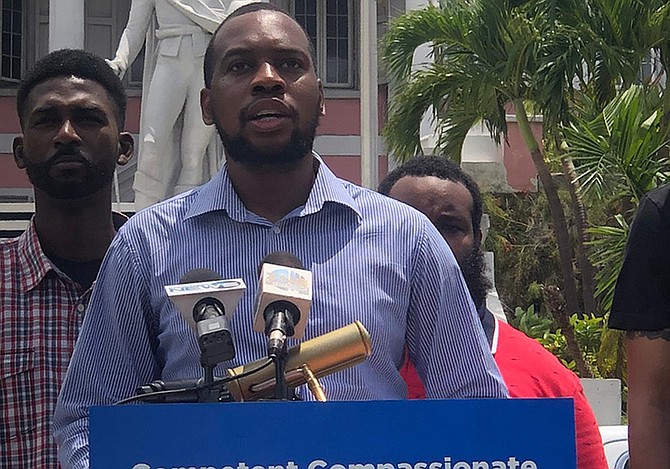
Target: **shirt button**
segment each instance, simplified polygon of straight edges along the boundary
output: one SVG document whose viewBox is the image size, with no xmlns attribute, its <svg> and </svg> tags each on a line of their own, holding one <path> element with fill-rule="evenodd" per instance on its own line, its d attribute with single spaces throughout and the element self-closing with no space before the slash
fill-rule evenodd
<svg viewBox="0 0 670 469">
<path fill-rule="evenodd" d="M 279 234 L 281 231 L 280 227 L 278 226 L 274 226 L 272 230 L 275 234 Z"/>
<path fill-rule="evenodd" d="M 76 308 L 79 313 L 83 313 L 85 309 L 85 306 L 82 304 L 77 305 L 77 308 Z"/>
</svg>

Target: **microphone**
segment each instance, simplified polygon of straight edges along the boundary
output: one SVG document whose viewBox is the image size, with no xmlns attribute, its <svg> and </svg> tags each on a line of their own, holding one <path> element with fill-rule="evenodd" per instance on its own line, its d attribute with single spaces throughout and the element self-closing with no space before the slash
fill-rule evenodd
<svg viewBox="0 0 670 469">
<path fill-rule="evenodd" d="M 184 318 L 196 332 L 201 352 L 201 364 L 205 367 L 212 368 L 221 362 L 234 358 L 235 350 L 229 326 L 229 321 L 246 287 L 242 279 L 222 280 L 216 272 L 206 269 L 196 269 L 188 272 L 183 276 L 179 284 L 164 287 L 168 296 L 177 307 Z"/>
<path fill-rule="evenodd" d="M 274 390 L 276 380 L 268 359 L 264 358 L 232 369 L 227 369 L 227 377 L 217 377 L 211 385 L 206 385 L 202 379 L 190 379 L 166 382 L 159 380 L 137 387 L 136 396 L 123 400 L 119 404 L 136 401 L 151 402 L 222 402 L 234 399 L 239 402 L 257 400 L 270 397 Z M 349 325 L 301 343 L 287 351 L 288 356 L 285 381 L 294 387 L 307 384 L 318 399 L 320 388 L 317 379 L 361 363 L 371 352 L 371 343 L 369 334 L 361 322 L 357 321 Z M 203 391 L 211 390 L 204 401 Z"/>
<path fill-rule="evenodd" d="M 287 337 L 303 338 L 304 332 L 312 297 L 312 279 L 311 272 L 304 270 L 302 263 L 294 254 L 287 252 L 274 252 L 266 255 L 261 264 L 258 289 L 256 299 L 256 312 L 253 327 L 255 331 L 265 333 L 268 337 L 268 356 L 273 359 L 277 358 L 284 348 Z"/>
<path fill-rule="evenodd" d="M 203 378 L 197 379 L 170 381 L 166 382 L 161 380 L 157 380 L 150 383 L 139 386 L 136 390 L 136 396 L 130 401 L 139 400 L 148 403 L 187 403 L 210 402 L 232 402 L 233 399 L 221 378 L 217 378 L 208 386 Z"/>
<path fill-rule="evenodd" d="M 307 383 L 311 380 L 310 374 L 316 379 L 345 369 L 360 363 L 371 353 L 371 346 L 370 335 L 361 322 L 356 321 L 349 325 L 301 343 L 288 350 L 285 375 L 286 384 L 292 387 L 296 387 Z M 266 358 L 234 368 L 227 370 L 228 376 L 233 379 L 228 384 L 228 390 L 236 401 L 251 401 L 271 397 L 276 383 L 273 369 L 266 367 L 253 374 L 249 371 L 262 367 Z"/>
</svg>

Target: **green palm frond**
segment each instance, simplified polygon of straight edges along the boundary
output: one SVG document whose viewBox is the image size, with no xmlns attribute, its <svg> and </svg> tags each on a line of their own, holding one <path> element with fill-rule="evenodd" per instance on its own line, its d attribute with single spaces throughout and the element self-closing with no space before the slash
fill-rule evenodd
<svg viewBox="0 0 670 469">
<path fill-rule="evenodd" d="M 391 21 L 389 28 L 382 40 L 380 55 L 387 65 L 390 75 L 398 80 L 406 79 L 411 71 L 415 49 L 424 43 L 431 43 L 434 48 L 438 49 L 442 46 L 454 48 L 468 35 L 467 25 L 472 14 L 465 1 L 455 1 L 450 7 L 450 12 L 447 17 L 440 8 L 432 6 L 419 10 L 410 11 Z"/>
<path fill-rule="evenodd" d="M 609 200 L 617 198 L 628 197 L 637 202 L 642 195 L 667 179 L 668 161 L 658 156 L 661 149 L 668 143 L 667 136 L 661 129 L 661 98 L 657 91 L 639 86 L 633 86 L 619 95 L 609 103 L 596 119 L 587 121 L 576 118 L 572 125 L 563 129 L 568 157 L 572 158 L 579 175 L 578 179 L 583 193 L 597 200 Z"/>
<path fill-rule="evenodd" d="M 588 230 L 593 239 L 590 243 L 591 249 L 590 258 L 596 270 L 597 287 L 595 293 L 601 300 L 602 309 L 608 312 L 611 308 L 616 283 L 623 259 L 629 230 L 629 225 L 621 214 L 615 217 L 616 226 L 598 226 Z"/>
</svg>

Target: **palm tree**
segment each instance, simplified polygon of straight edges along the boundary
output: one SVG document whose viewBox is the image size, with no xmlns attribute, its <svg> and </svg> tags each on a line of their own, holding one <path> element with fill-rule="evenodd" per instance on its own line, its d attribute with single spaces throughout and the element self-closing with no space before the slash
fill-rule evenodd
<svg viewBox="0 0 670 469">
<path fill-rule="evenodd" d="M 443 0 L 439 6 L 405 14 L 392 24 L 383 42 L 382 55 L 399 90 L 392 100 L 385 135 L 389 149 L 401 160 L 420 152 L 418 123 L 426 110 L 433 105 L 438 131 L 438 149 L 446 156 L 458 161 L 466 134 L 476 122 L 483 121 L 497 143 L 507 134 L 506 111 L 514 110 L 519 128 L 536 167 L 540 181 L 548 199 L 559 251 L 565 298 L 568 312 L 578 311 L 579 307 L 573 273 L 571 241 L 563 209 L 542 148 L 530 129 L 527 109 L 528 105 L 543 116 L 545 138 L 561 158 L 571 191 L 578 234 L 579 257 L 583 280 L 588 281 L 590 267 L 583 244 L 587 240 L 585 211 L 570 157 L 561 153 L 563 135 L 559 131 L 570 123 L 575 103 L 588 98 L 592 100 L 595 115 L 614 97 L 618 89 L 626 89 L 639 79 L 640 66 L 652 50 L 666 73 L 670 71 L 670 2 L 659 0 Z M 409 73 L 415 47 L 427 42 L 432 42 L 434 63 L 424 70 Z M 661 126 L 667 129 L 670 124 L 670 93 L 663 94 Z M 591 295 L 586 292 L 584 303 L 588 306 Z"/>
<path fill-rule="evenodd" d="M 569 61 L 547 67 L 543 57 L 548 25 L 545 18 L 526 14 L 522 9 L 512 7 L 509 1 L 489 0 L 451 0 L 425 9 L 406 13 L 391 24 L 382 46 L 382 55 L 398 85 L 399 90 L 392 100 L 384 133 L 388 147 L 401 161 L 420 152 L 418 124 L 424 112 L 433 105 L 438 131 L 438 147 L 445 156 L 458 161 L 466 134 L 475 123 L 482 121 L 498 144 L 507 133 L 506 112 L 510 108 L 515 112 L 521 135 L 531 155 L 548 200 L 560 257 L 566 313 L 571 314 L 580 310 L 573 270 L 572 243 L 557 188 L 539 142 L 532 132 L 526 103 L 534 102 L 544 114 L 545 123 L 560 122 L 567 113 L 570 82 L 566 77 L 576 66 Z M 434 63 L 425 69 L 410 73 L 413 54 L 416 47 L 431 41 Z M 548 83 L 550 78 L 555 81 L 552 100 L 548 99 L 547 87 L 539 86 L 540 82 Z M 567 44 L 566 58 L 579 56 L 575 46 Z M 552 73 L 545 72 L 538 81 L 541 66 Z"/>
<path fill-rule="evenodd" d="M 589 200 L 622 213 L 615 216 L 613 225 L 596 227 L 591 230 L 597 237 L 594 243 L 593 260 L 599 268 L 597 294 L 603 298 L 604 310 L 610 310 L 616 278 L 620 269 L 630 221 L 640 200 L 645 193 L 670 180 L 670 161 L 660 153 L 668 143 L 668 130 L 663 125 L 664 94 L 656 87 L 632 86 L 617 96 L 593 119 L 575 117 L 572 123 L 563 129 L 567 154 L 574 162 L 583 195 Z"/>
</svg>

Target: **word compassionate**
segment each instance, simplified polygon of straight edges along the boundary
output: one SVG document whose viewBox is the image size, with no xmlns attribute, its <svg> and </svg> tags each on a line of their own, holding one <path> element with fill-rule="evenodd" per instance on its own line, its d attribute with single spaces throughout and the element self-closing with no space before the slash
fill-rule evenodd
<svg viewBox="0 0 670 469">
<path fill-rule="evenodd" d="M 532 460 L 519 460 L 514 456 L 510 456 L 505 460 L 496 460 L 486 461 L 482 460 L 464 461 L 452 461 L 452 457 L 446 456 L 442 461 L 424 462 L 419 461 L 414 463 L 405 462 L 393 463 L 353 463 L 347 464 L 331 463 L 318 459 L 312 460 L 305 469 L 539 469 L 537 463 Z M 236 465 L 200 465 L 186 466 L 182 465 L 153 467 L 146 464 L 137 464 L 131 469 L 302 469 L 291 460 L 285 465 L 249 465 L 244 462 L 240 462 Z"/>
</svg>

